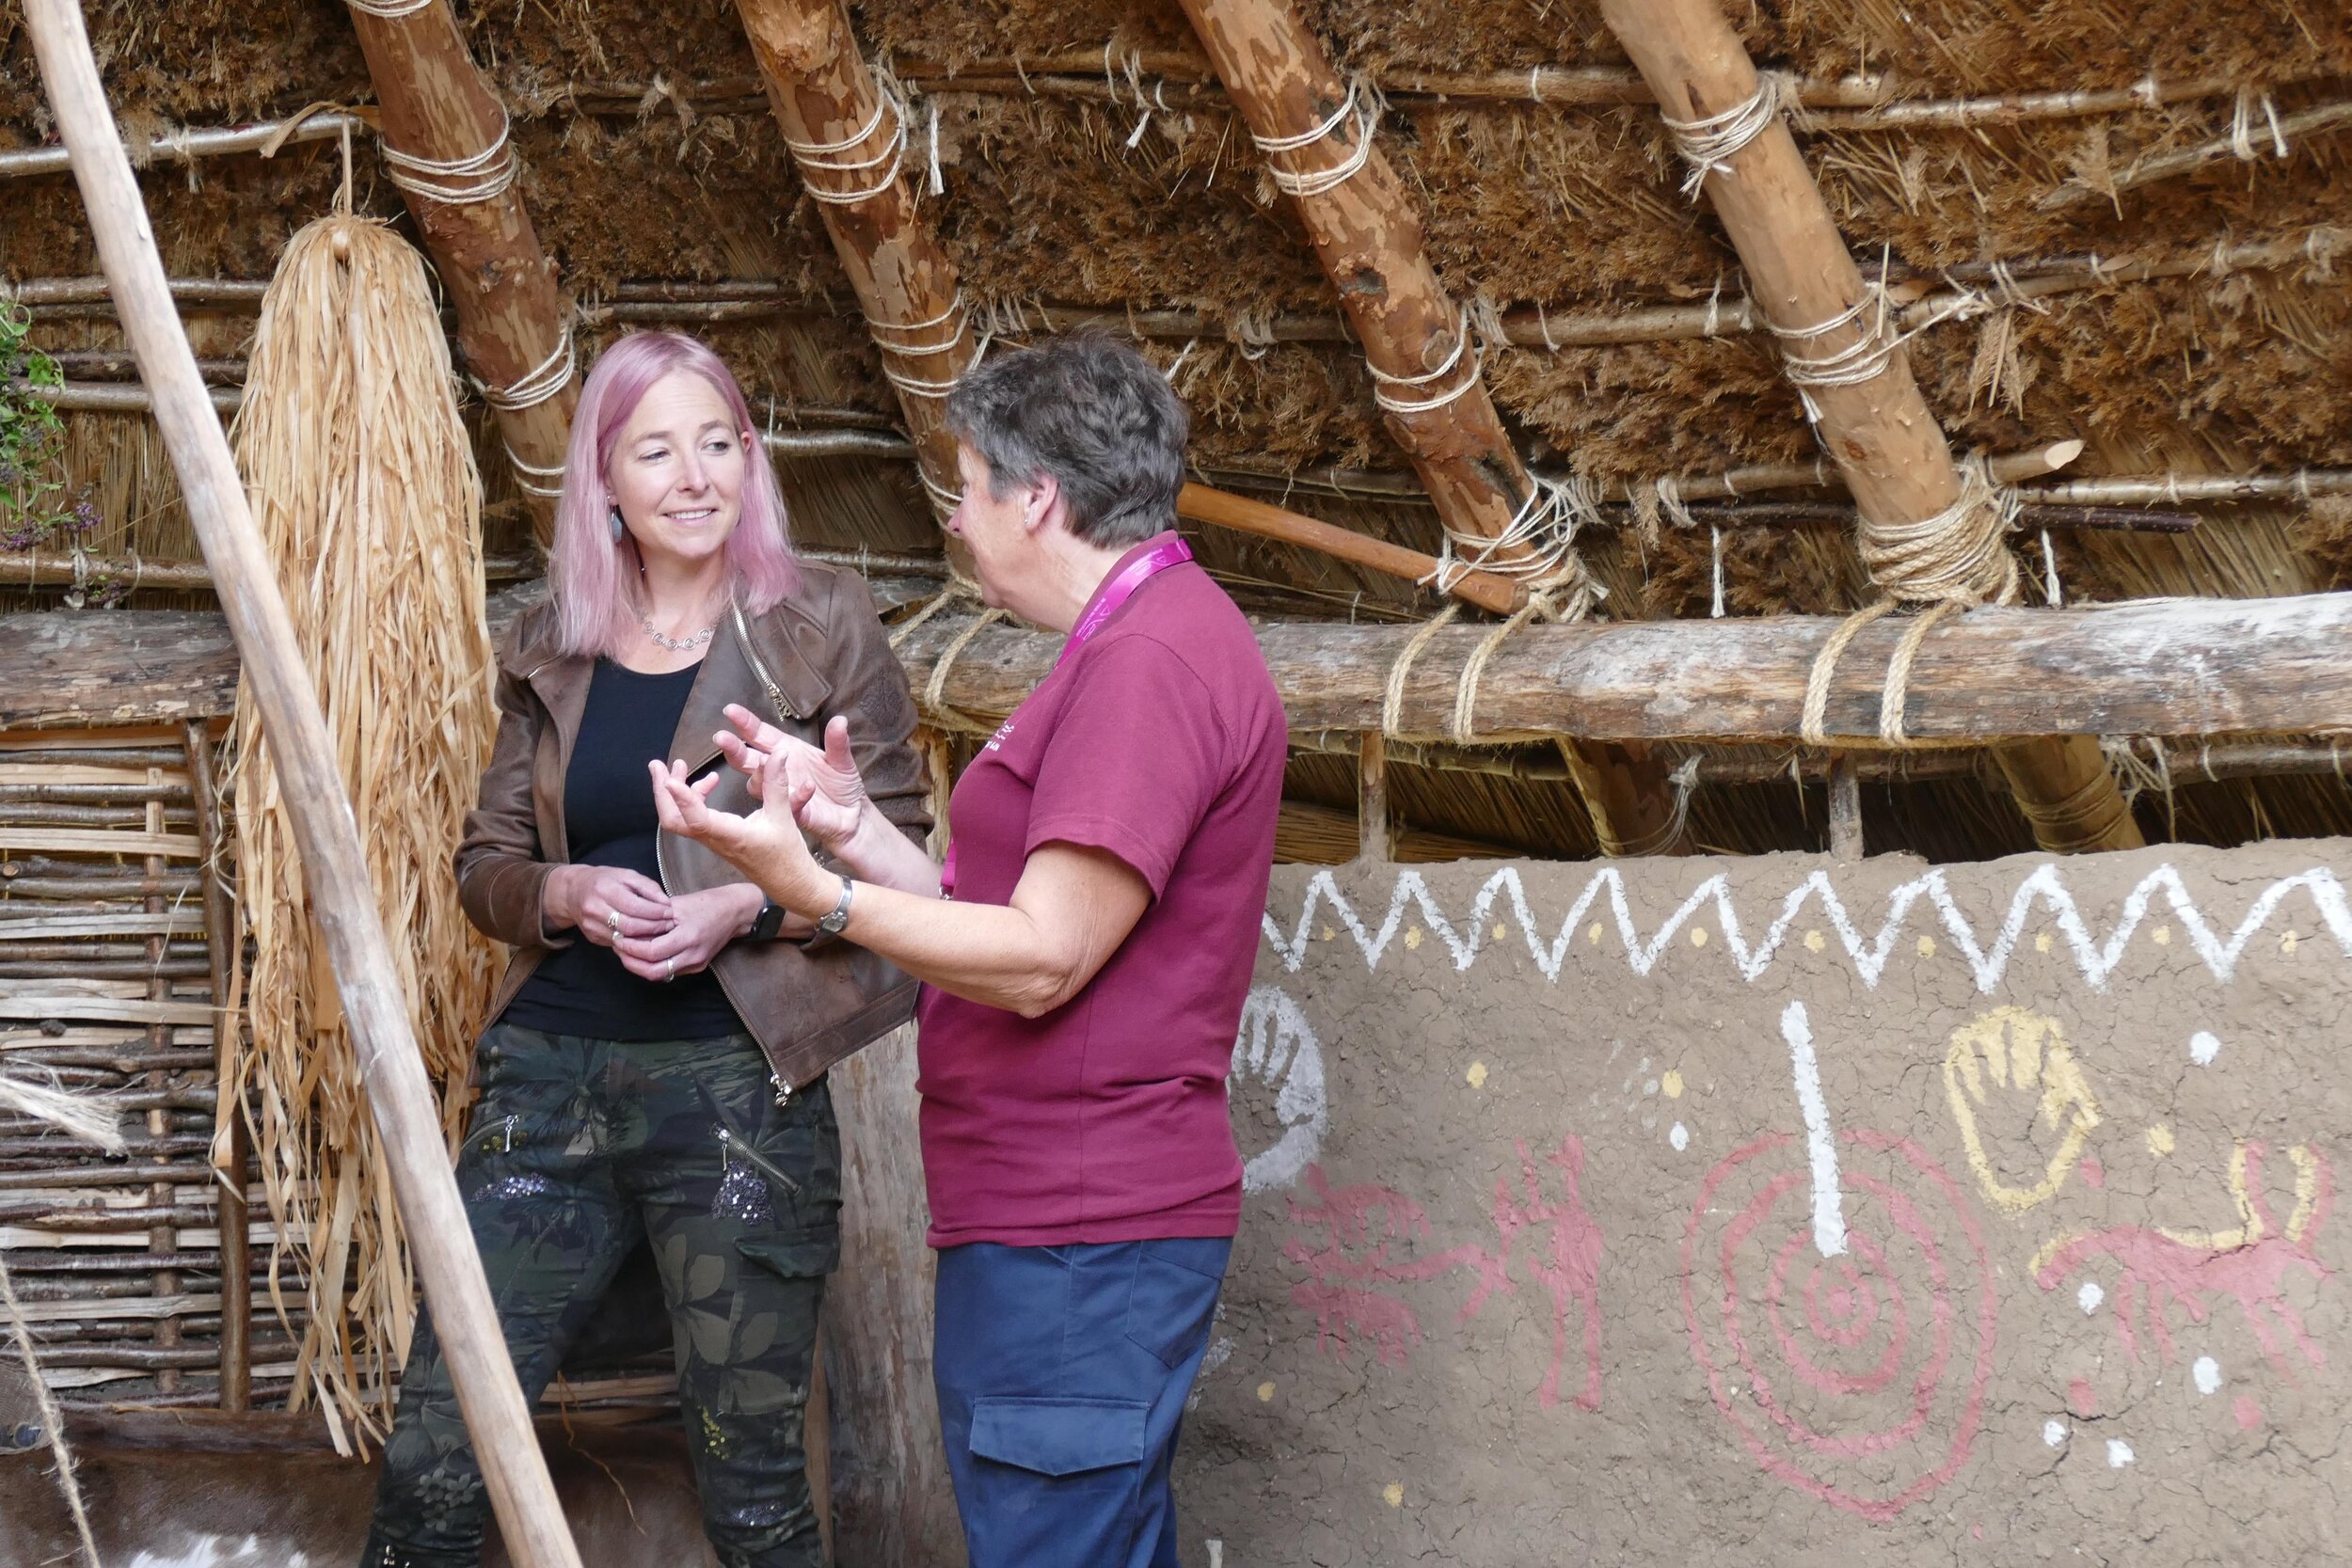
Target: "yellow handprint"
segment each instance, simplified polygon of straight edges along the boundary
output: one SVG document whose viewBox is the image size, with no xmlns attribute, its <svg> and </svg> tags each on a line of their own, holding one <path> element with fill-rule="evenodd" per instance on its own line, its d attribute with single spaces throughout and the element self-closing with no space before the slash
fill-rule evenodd
<svg viewBox="0 0 2352 1568">
<path fill-rule="evenodd" d="M 2090 1132 L 2100 1124 L 2098 1106 L 2081 1069 L 2056 1020 L 2006 1005 L 1988 1012 L 1953 1032 L 1944 1069 L 1949 1101 L 1970 1164 L 1988 1200 L 2005 1212 L 2020 1214 L 2053 1198 L 2075 1165 Z M 2045 1130 L 2064 1132 L 2039 1181 L 2028 1187 L 2005 1183 L 1987 1154 L 1977 1108 L 1987 1104 L 1987 1079 L 1994 1086 L 2023 1095 L 2039 1090 L 2039 1109 Z"/>
</svg>

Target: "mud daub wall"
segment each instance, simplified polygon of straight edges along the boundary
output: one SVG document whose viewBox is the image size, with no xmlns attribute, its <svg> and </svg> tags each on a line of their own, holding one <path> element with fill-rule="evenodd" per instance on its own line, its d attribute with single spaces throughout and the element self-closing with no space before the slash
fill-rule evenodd
<svg viewBox="0 0 2352 1568">
<path fill-rule="evenodd" d="M 2189 849 L 1928 868 L 1897 858 L 1841 866 L 1812 859 L 1279 870 L 1232 1086 L 1251 1196 L 1182 1463 L 1188 1555 L 1229 1568 L 1271 1564 L 2340 1562 L 2352 1559 L 2352 1248 L 2339 1192 L 2351 1164 L 2352 841 L 2298 841 L 2228 852 Z"/>
</svg>

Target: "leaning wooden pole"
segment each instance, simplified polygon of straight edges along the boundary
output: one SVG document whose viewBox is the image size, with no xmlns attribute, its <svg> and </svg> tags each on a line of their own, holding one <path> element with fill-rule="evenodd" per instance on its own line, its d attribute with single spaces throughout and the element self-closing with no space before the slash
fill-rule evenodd
<svg viewBox="0 0 2352 1568">
<path fill-rule="evenodd" d="M 579 1562 L 510 1361 L 449 1161 L 441 1128 L 365 868 L 359 834 L 289 618 L 218 418 L 211 406 L 171 297 L 138 189 L 108 106 L 76 0 L 25 0 L 24 12 L 62 139 L 68 149 L 112 295 L 155 404 L 155 415 L 258 705 L 293 816 L 313 911 L 325 940 L 411 1244 L 509 1553 L 522 1568 L 578 1568 Z"/>
<path fill-rule="evenodd" d="M 456 337 L 469 372 L 492 408 L 516 483 L 528 499 L 538 542 L 548 545 L 578 391 L 577 355 L 553 261 L 545 255 L 516 183 L 519 168 L 506 108 L 474 63 L 448 0 L 346 0 L 380 106 L 383 153 L 389 180 L 401 190 L 456 318 Z"/>
<path fill-rule="evenodd" d="M 841 0 L 738 0 L 738 7 L 765 82 L 773 113 L 846 272 L 916 450 L 923 483 L 937 515 L 944 519 L 960 496 L 954 442 L 943 426 L 946 396 L 977 358 L 977 335 L 961 297 L 958 272 L 923 215 L 904 169 L 909 135 L 902 104 L 882 89 L 862 56 Z"/>
<path fill-rule="evenodd" d="M 1716 0 L 1602 0 L 1602 12 L 1655 94 L 1697 183 L 1701 181 L 1748 274 L 1748 292 L 1783 348 L 1784 364 L 1857 504 L 1865 561 L 1882 590 L 1905 602 L 1961 606 L 2012 597 L 2016 578 L 1992 496 L 1963 474 L 1912 374 L 1904 348 L 1849 252 L 1777 105 Z M 2042 847 L 2058 850 L 2132 847 L 2144 842 L 2094 743 L 2062 738 L 1999 746 L 1994 752 Z M 1894 696 L 1881 734 L 1899 738 L 1902 655 L 1889 672 Z"/>
<path fill-rule="evenodd" d="M 1506 571 L 1558 570 L 1581 575 L 1570 538 L 1576 515 L 1555 495 L 1540 494 L 1487 393 L 1465 309 L 1446 293 L 1428 259 L 1419 208 L 1377 144 L 1375 103 L 1343 80 L 1321 43 L 1288 0 L 1182 0 L 1183 8 L 1277 182 L 1292 201 L 1363 352 L 1388 427 L 1416 467 L 1456 554 Z M 1663 763 L 1623 748 L 1580 746 L 1570 767 L 1604 848 L 1678 852 L 1685 843 Z M 1548 507 L 1552 527 L 1532 530 L 1530 520 Z"/>
</svg>

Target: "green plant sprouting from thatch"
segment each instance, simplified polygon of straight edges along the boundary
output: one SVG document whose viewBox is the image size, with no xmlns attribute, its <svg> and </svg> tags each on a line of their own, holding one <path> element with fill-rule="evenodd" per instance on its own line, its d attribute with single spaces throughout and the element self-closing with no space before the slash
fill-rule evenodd
<svg viewBox="0 0 2352 1568">
<path fill-rule="evenodd" d="M 61 477 L 64 426 L 44 388 L 62 386 L 63 374 L 56 361 L 30 342 L 31 313 L 21 304 L 0 296 L 0 553 L 77 548 L 100 521 L 96 508 L 87 497 L 73 491 Z"/>
</svg>

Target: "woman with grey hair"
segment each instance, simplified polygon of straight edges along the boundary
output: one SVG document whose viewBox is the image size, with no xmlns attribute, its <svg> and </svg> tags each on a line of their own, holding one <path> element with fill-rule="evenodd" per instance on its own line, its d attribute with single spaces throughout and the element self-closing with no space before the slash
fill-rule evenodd
<svg viewBox="0 0 2352 1568">
<path fill-rule="evenodd" d="M 1057 668 L 989 740 L 955 787 L 946 865 L 937 868 L 875 811 L 851 763 L 846 721 L 834 720 L 819 751 L 731 709 L 730 759 L 756 779 L 761 808 L 743 816 L 713 810 L 681 764 L 653 769 L 663 825 L 715 848 L 778 902 L 920 977 L 921 1133 L 937 1260 L 935 1371 L 946 1441 L 974 1568 L 1174 1568 L 1177 1560 L 1170 1469 L 1182 1411 L 1203 1354 L 1239 1214 L 1241 1172 L 1223 1090 L 1263 911 L 1286 749 L 1286 723 L 1249 626 L 1172 531 L 1188 418 L 1161 375 L 1129 347 L 1083 337 L 997 356 L 968 374 L 947 404 L 964 492 L 948 528 L 966 542 L 986 601 L 1068 637 Z M 819 865 L 811 844 L 831 852 L 848 875 Z"/>
</svg>

